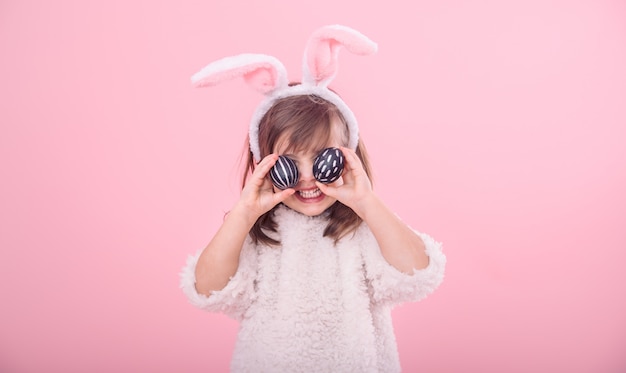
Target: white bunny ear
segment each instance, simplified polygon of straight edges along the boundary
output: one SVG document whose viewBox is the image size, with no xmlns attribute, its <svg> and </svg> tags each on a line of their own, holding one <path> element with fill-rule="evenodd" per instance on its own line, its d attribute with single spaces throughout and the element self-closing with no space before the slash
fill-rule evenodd
<svg viewBox="0 0 626 373">
<path fill-rule="evenodd" d="M 337 73 L 338 67 L 338 53 L 342 46 L 352 53 L 358 55 L 369 55 L 374 54 L 377 50 L 377 44 L 362 34 L 355 30 L 345 26 L 337 25 L 323 27 L 314 32 L 309 40 L 305 51 L 303 73 L 303 83 L 315 85 L 326 86 L 330 83 Z"/>
<path fill-rule="evenodd" d="M 277 59 L 271 56 L 260 54 L 242 54 L 234 56 L 228 57 L 212 62 L 197 73 L 193 75 L 191 79 L 192 83 L 195 87 L 203 87 L 216 85 L 224 81 L 230 80 L 241 77 L 251 86 L 256 90 L 266 95 L 279 88 L 286 87 L 288 83 L 286 70 L 283 64 Z"/>
</svg>

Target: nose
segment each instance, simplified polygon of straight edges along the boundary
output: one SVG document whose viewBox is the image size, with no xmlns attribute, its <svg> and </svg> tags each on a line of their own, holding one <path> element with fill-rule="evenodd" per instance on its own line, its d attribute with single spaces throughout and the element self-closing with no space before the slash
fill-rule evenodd
<svg viewBox="0 0 626 373">
<path fill-rule="evenodd" d="M 314 184 L 315 180 L 313 172 L 313 160 L 308 160 L 304 161 L 298 161 L 298 171 L 300 175 L 300 186 L 307 185 Z"/>
</svg>

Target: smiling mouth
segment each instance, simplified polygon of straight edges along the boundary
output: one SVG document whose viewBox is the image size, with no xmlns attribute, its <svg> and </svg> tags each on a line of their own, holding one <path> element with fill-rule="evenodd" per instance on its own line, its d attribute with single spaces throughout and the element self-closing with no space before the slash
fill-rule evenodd
<svg viewBox="0 0 626 373">
<path fill-rule="evenodd" d="M 323 194 L 319 188 L 315 188 L 315 189 L 306 190 L 302 190 L 298 191 L 298 193 L 302 198 L 306 199 L 310 199 L 319 197 Z"/>
</svg>

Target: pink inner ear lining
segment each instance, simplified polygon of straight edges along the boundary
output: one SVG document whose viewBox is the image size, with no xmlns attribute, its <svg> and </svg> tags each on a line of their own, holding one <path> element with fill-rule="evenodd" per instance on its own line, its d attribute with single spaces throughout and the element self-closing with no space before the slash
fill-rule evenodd
<svg viewBox="0 0 626 373">
<path fill-rule="evenodd" d="M 275 69 L 271 64 L 261 62 L 217 72 L 211 74 L 200 80 L 198 85 L 205 86 L 209 86 L 216 85 L 225 81 L 241 77 L 255 89 L 263 93 L 269 92 L 276 87 L 277 81 L 277 73 Z"/>
<path fill-rule="evenodd" d="M 307 60 L 309 71 L 313 79 L 318 83 L 332 77 L 336 74 L 338 67 L 338 55 L 341 47 L 345 46 L 348 51 L 354 54 L 361 55 L 367 55 L 375 53 L 377 49 L 377 45 L 366 37 L 354 30 L 340 27 L 329 26 L 321 29 L 314 33 L 309 42 L 307 49 Z"/>
<path fill-rule="evenodd" d="M 312 44 L 315 53 L 309 53 L 309 65 L 311 69 L 311 73 L 316 80 L 319 81 L 333 74 L 337 69 L 337 58 L 340 45 L 339 43 L 333 40 L 321 40 Z"/>
<path fill-rule="evenodd" d="M 345 46 L 348 51 L 354 54 L 361 55 L 369 55 L 377 51 L 377 44 L 355 30 L 344 28 L 327 27 L 319 30 L 314 34 L 314 38 L 320 41 L 335 42 L 333 43 Z"/>
<path fill-rule="evenodd" d="M 209 65 L 192 77 L 192 83 L 197 87 L 213 86 L 226 81 L 235 79 L 240 77 L 253 88 L 261 93 L 265 94 L 277 88 L 281 83 L 281 71 L 284 69 L 279 61 L 266 60 L 270 56 L 256 55 L 240 55 L 226 58 L 215 62 Z"/>
<path fill-rule="evenodd" d="M 198 87 L 202 87 L 213 86 L 217 85 L 225 81 L 231 80 L 239 77 L 242 73 L 237 69 L 231 69 L 233 70 L 220 71 L 212 73 L 208 75 L 202 77 L 194 81 L 194 85 Z"/>
<path fill-rule="evenodd" d="M 269 66 L 263 67 L 265 68 L 260 67 L 250 72 L 244 73 L 243 78 L 245 82 L 251 86 L 256 90 L 264 94 L 269 92 L 276 88 L 278 79 L 276 70 Z"/>
</svg>

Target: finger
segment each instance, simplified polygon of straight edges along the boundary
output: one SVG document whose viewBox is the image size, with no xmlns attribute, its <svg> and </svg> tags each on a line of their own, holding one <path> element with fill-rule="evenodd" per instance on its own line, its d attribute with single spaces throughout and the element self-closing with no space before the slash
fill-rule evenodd
<svg viewBox="0 0 626 373">
<path fill-rule="evenodd" d="M 276 162 L 278 158 L 278 154 L 272 153 L 263 158 L 257 165 L 255 172 L 260 171 L 267 173 Z"/>
<path fill-rule="evenodd" d="M 273 153 L 267 156 L 260 161 L 257 165 L 254 171 L 251 176 L 251 179 L 255 180 L 256 184 L 260 186 L 263 182 L 267 175 L 278 159 L 277 155 Z"/>
<path fill-rule="evenodd" d="M 261 179 L 260 189 L 263 190 L 269 190 L 273 192 L 273 185 L 269 178 L 265 177 Z"/>
<path fill-rule="evenodd" d="M 362 164 L 355 151 L 349 148 L 343 147 L 340 148 L 344 154 L 345 159 L 346 163 L 348 169 L 352 170 L 356 170 L 357 169 L 362 168 Z"/>
<path fill-rule="evenodd" d="M 273 194 L 274 205 L 278 204 L 278 203 L 282 202 L 290 196 L 294 194 L 296 191 L 292 188 L 287 188 L 289 189 L 282 190 Z"/>
<path fill-rule="evenodd" d="M 341 149 L 344 155 L 344 160 L 345 162 L 344 167 L 344 171 L 342 175 L 343 178 L 346 183 L 351 183 L 355 181 L 364 171 L 362 164 L 355 151 L 349 148 L 342 147 Z"/>
<path fill-rule="evenodd" d="M 330 186 L 326 184 L 316 181 L 315 183 L 316 185 L 321 191 L 324 194 L 331 197 L 336 198 L 336 188 Z"/>
</svg>

